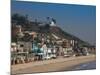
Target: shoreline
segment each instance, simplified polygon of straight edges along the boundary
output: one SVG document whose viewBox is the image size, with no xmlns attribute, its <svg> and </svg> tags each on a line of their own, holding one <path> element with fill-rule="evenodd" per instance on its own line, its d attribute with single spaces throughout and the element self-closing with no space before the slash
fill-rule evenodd
<svg viewBox="0 0 100 75">
<path fill-rule="evenodd" d="M 51 72 L 55 72 L 59 71 L 57 72 L 64 71 L 71 71 L 71 67 L 72 68 L 77 65 L 88 62 L 95 61 L 96 60 L 96 56 L 94 55 L 91 55 L 87 56 L 82 56 L 76 57 L 62 58 L 55 59 L 49 60 L 39 61 L 28 63 L 23 64 L 13 65 L 11 67 L 11 72 L 12 74 L 16 74 L 31 73 L 36 73 Z M 63 69 L 67 68 L 66 69 L 66 70 Z"/>
<path fill-rule="evenodd" d="M 73 71 L 86 70 L 95 70 L 96 69 L 96 65 L 95 68 L 88 69 L 87 67 L 87 69 L 83 69 L 79 68 L 79 66 L 83 67 L 83 68 L 87 66 L 86 64 L 88 63 L 95 62 L 96 64 L 96 60 L 92 60 L 94 61 L 83 62 L 85 63 L 80 63 L 80 64 L 69 67 L 65 68 L 59 71 Z"/>
</svg>

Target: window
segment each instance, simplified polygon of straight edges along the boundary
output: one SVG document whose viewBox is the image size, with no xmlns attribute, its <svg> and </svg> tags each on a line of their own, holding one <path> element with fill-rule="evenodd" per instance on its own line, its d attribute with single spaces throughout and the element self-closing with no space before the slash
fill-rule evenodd
<svg viewBox="0 0 100 75">
<path fill-rule="evenodd" d="M 23 43 L 21 46 L 20 44 L 20 47 L 24 47 Z"/>
</svg>

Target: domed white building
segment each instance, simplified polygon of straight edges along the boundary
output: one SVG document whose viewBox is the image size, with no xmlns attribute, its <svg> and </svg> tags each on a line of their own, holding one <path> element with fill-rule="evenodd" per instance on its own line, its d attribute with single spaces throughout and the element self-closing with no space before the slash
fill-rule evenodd
<svg viewBox="0 0 100 75">
<path fill-rule="evenodd" d="M 50 26 L 55 26 L 57 25 L 53 22 L 55 21 L 51 21 Z"/>
</svg>

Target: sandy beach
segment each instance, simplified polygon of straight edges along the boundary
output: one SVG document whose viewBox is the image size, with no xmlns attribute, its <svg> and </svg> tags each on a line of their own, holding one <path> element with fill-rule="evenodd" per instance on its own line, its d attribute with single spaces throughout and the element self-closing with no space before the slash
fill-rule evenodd
<svg viewBox="0 0 100 75">
<path fill-rule="evenodd" d="M 22 64 L 14 65 L 11 66 L 11 74 L 18 74 L 29 73 L 33 73 L 48 72 L 61 71 L 65 70 L 63 71 L 67 71 L 71 70 L 71 69 L 73 66 L 88 62 L 95 61 L 96 60 L 96 56 L 94 55 L 87 55 L 89 56 L 84 56 L 74 57 L 64 58 L 60 58 L 49 60 L 40 61 L 36 61 L 29 63 Z"/>
</svg>

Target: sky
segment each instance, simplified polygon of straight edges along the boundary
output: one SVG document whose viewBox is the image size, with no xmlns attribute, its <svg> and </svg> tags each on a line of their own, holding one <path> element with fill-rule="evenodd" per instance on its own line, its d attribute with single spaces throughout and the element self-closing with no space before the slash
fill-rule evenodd
<svg viewBox="0 0 100 75">
<path fill-rule="evenodd" d="M 57 24 L 56 25 L 60 27 L 65 31 L 85 41 L 93 45 L 95 45 L 96 41 L 96 6 L 82 5 L 65 4 L 47 3 L 31 2 L 29 2 L 17 1 L 13 0 L 11 4 L 11 14 L 18 13 L 22 15 L 24 15 L 28 14 L 29 18 L 29 20 L 34 21 L 34 19 L 38 19 L 40 21 L 46 21 L 46 17 L 54 17 L 52 18 L 56 19 Z"/>
</svg>

